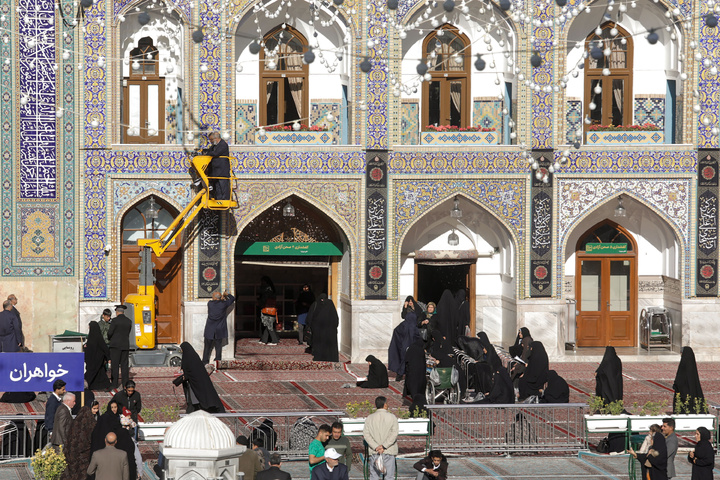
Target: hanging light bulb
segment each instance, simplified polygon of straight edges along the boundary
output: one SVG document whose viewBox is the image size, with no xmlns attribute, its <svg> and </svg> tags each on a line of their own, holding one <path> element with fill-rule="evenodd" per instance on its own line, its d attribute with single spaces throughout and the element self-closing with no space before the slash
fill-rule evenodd
<svg viewBox="0 0 720 480">
<path fill-rule="evenodd" d="M 285 206 L 283 208 L 283 216 L 286 217 L 294 217 L 295 215 L 295 209 L 291 203 L 290 198 L 288 198 L 286 202 L 287 202 Z"/>
<path fill-rule="evenodd" d="M 155 204 L 154 196 L 151 196 L 149 200 L 149 204 L 148 208 L 145 213 L 145 216 L 150 219 L 157 219 L 158 217 L 159 210 L 156 203 Z"/>
<path fill-rule="evenodd" d="M 447 240 L 449 245 L 451 246 L 455 246 L 459 245 L 459 237 L 453 228 L 451 232 L 449 235 Z"/>
<path fill-rule="evenodd" d="M 621 194 L 618 198 L 618 205 L 615 209 L 614 214 L 615 217 L 618 217 L 623 218 L 627 216 L 626 214 L 626 210 L 623 205 L 622 195 Z"/>
<path fill-rule="evenodd" d="M 453 205 L 454 205 L 450 213 L 451 218 L 461 218 L 462 216 L 462 211 L 459 207 L 459 201 L 457 196 L 455 196 L 453 201 Z"/>
</svg>

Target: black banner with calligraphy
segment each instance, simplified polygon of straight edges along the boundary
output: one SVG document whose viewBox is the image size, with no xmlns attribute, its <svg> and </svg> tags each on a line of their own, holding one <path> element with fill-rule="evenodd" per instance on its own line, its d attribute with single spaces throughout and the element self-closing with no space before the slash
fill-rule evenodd
<svg viewBox="0 0 720 480">
<path fill-rule="evenodd" d="M 700 149 L 698 153 L 698 178 L 697 183 L 698 187 L 697 218 L 697 241 L 696 252 L 697 264 L 695 288 L 697 297 L 714 297 L 718 295 L 717 276 L 718 236 L 718 201 L 720 193 L 718 189 L 718 177 L 719 149 Z"/>
<path fill-rule="evenodd" d="M 198 283 L 199 287 L 198 298 L 207 298 L 211 297 L 213 292 L 220 287 L 221 261 L 221 215 L 219 211 L 203 210 L 198 217 L 198 236 L 199 256 Z"/>
<path fill-rule="evenodd" d="M 530 297 L 552 297 L 552 260 L 553 250 L 552 246 L 553 212 L 552 196 L 553 190 L 553 174 L 550 170 L 554 160 L 552 150 L 533 150 L 532 157 L 539 167 L 532 171 L 531 198 L 530 259 Z"/>
<path fill-rule="evenodd" d="M 388 294 L 386 273 L 387 267 L 387 241 L 388 237 L 387 224 L 388 213 L 387 170 L 388 152 L 383 150 L 367 150 L 366 155 L 366 209 L 365 240 L 366 246 L 365 299 L 386 299 Z"/>
</svg>

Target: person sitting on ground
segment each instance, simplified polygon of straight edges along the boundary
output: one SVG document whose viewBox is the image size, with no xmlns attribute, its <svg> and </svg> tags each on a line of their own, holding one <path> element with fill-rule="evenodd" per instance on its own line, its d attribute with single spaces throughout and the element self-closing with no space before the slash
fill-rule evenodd
<svg viewBox="0 0 720 480">
<path fill-rule="evenodd" d="M 136 385 L 134 381 L 128 380 L 125 384 L 124 390 L 116 393 L 112 398 L 111 401 L 115 401 L 121 408 L 126 408 L 130 411 L 132 420 L 137 423 L 139 420 L 139 415 L 142 409 L 141 395 L 136 389 Z"/>
<path fill-rule="evenodd" d="M 328 440 L 331 434 L 331 426 L 324 424 L 319 427 L 316 438 L 309 444 L 309 465 L 310 473 L 316 467 L 325 462 L 325 449 L 324 445 Z"/>
<path fill-rule="evenodd" d="M 285 471 L 280 470 L 281 464 L 281 455 L 277 453 L 270 454 L 269 464 L 269 468 L 265 470 L 258 473 L 255 480 L 291 480 L 291 474 Z"/>
<path fill-rule="evenodd" d="M 259 438 L 252 439 L 252 449 L 258 456 L 261 461 L 261 464 L 264 471 L 270 468 L 270 454 L 268 450 L 264 448 L 264 444 L 263 440 Z"/>
<path fill-rule="evenodd" d="M 351 471 L 352 457 L 352 448 L 349 440 L 343 433 L 343 424 L 340 422 L 334 422 L 332 425 L 332 432 L 329 439 L 325 445 L 325 448 L 334 448 L 341 456 L 339 462 L 347 466 L 348 471 Z"/>
<path fill-rule="evenodd" d="M 239 445 L 247 447 L 245 452 L 239 457 L 238 464 L 238 471 L 244 472 L 244 480 L 256 480 L 256 477 L 259 472 L 264 471 L 259 457 L 255 451 L 250 448 L 250 442 L 248 438 L 242 435 L 237 437 L 236 442 Z"/>
<path fill-rule="evenodd" d="M 548 378 L 542 393 L 539 403 L 569 403 L 569 387 L 564 378 L 557 374 L 557 372 L 553 370 L 549 370 L 548 374 Z"/>
<path fill-rule="evenodd" d="M 368 375 L 366 380 L 357 382 L 357 386 L 363 388 L 387 388 L 389 384 L 388 373 L 387 369 L 381 361 L 372 355 L 368 355 L 365 360 L 369 365 Z"/>
<path fill-rule="evenodd" d="M 519 384 L 519 400 L 523 401 L 531 396 L 539 396 L 541 390 L 544 386 L 548 379 L 549 365 L 548 357 L 543 344 L 537 340 L 531 343 L 531 351 L 528 364 L 526 370 L 520 377 Z"/>
<path fill-rule="evenodd" d="M 442 454 L 440 450 L 433 450 L 429 452 L 428 456 L 414 464 L 413 468 L 419 472 L 415 480 L 447 480 L 447 475 L 448 463 L 445 456 Z"/>
<path fill-rule="evenodd" d="M 324 455 L 326 459 L 325 465 L 323 465 L 318 468 L 313 468 L 311 476 L 311 480 L 349 480 L 349 476 L 347 466 L 339 463 L 340 454 L 333 448 L 330 448 L 326 450 Z"/>
</svg>

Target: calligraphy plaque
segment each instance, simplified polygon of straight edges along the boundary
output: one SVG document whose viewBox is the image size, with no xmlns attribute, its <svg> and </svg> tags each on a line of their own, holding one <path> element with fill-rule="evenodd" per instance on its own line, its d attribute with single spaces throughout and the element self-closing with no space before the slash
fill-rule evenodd
<svg viewBox="0 0 720 480">
<path fill-rule="evenodd" d="M 199 216 L 199 230 L 198 235 L 199 253 L 198 286 L 199 284 L 198 298 L 210 298 L 215 290 L 220 288 L 221 260 L 221 217 L 219 211 L 203 210 Z"/>
<path fill-rule="evenodd" d="M 530 250 L 530 297 L 552 297 L 552 265 L 553 237 L 552 233 L 553 225 L 553 203 L 552 199 L 553 187 L 553 175 L 549 168 L 554 160 L 554 154 L 552 150 L 533 150 L 532 155 L 533 160 L 538 164 L 538 168 L 531 173 L 531 201 Z"/>
<path fill-rule="evenodd" d="M 386 246 L 386 230 L 387 232 L 386 217 L 387 203 L 385 197 L 379 192 L 375 192 L 367 198 L 366 219 L 366 236 L 367 250 L 375 254 L 381 254 L 385 252 Z"/>
<path fill-rule="evenodd" d="M 366 187 L 370 189 L 380 188 L 383 189 L 387 187 L 387 162 L 387 151 L 368 151 L 367 154 L 366 179 Z"/>
<path fill-rule="evenodd" d="M 366 299 L 386 299 L 386 260 L 366 260 L 366 285 L 369 291 L 365 295 Z"/>
<path fill-rule="evenodd" d="M 61 379 L 66 382 L 67 391 L 82 391 L 84 387 L 84 353 L 2 353 L 0 357 L 0 391 L 7 392 L 52 391 L 52 385 L 55 380 Z"/>
<path fill-rule="evenodd" d="M 720 156 L 720 151 L 715 149 L 700 149 L 698 153 L 697 190 L 697 208 L 696 251 L 697 265 L 695 286 L 696 296 L 701 297 L 713 297 L 718 295 L 717 280 L 717 262 L 719 235 L 718 228 L 718 200 L 720 193 L 718 189 L 718 160 Z"/>
</svg>

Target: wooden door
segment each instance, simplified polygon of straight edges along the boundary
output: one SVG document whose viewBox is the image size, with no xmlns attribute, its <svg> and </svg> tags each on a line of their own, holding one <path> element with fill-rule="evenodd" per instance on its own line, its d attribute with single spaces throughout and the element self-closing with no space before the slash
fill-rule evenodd
<svg viewBox="0 0 720 480">
<path fill-rule="evenodd" d="M 634 256 L 628 257 L 614 256 L 602 257 L 581 255 L 578 259 L 579 267 L 577 279 L 578 308 L 577 323 L 577 343 L 578 347 L 623 346 L 634 346 L 636 342 L 636 323 L 637 283 L 636 264 Z"/>
<path fill-rule="evenodd" d="M 180 343 L 181 337 L 182 268 L 183 250 L 178 238 L 160 258 L 153 256 L 153 261 L 155 265 L 156 307 L 156 341 L 161 344 Z M 126 213 L 122 223 L 123 227 L 122 235 L 123 241 L 121 260 L 121 296 L 123 300 L 128 293 L 136 293 L 139 277 L 140 249 L 137 245 L 137 238 L 157 238 L 165 229 L 177 213 L 158 199 L 157 204 L 160 208 L 157 219 L 151 220 L 145 217 L 148 201 L 145 200 Z"/>
</svg>

